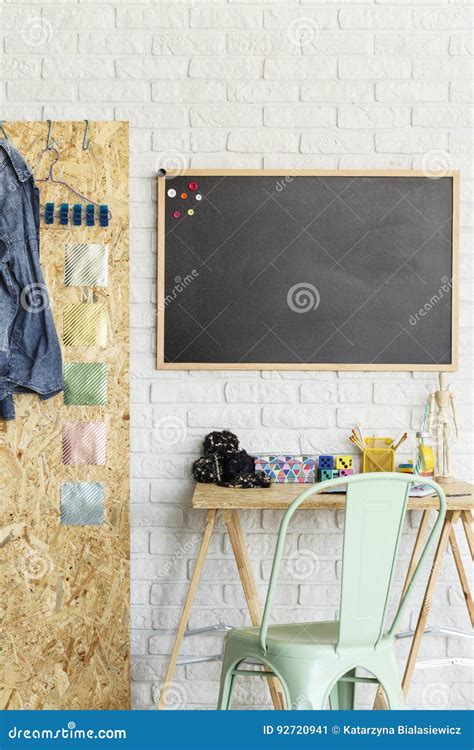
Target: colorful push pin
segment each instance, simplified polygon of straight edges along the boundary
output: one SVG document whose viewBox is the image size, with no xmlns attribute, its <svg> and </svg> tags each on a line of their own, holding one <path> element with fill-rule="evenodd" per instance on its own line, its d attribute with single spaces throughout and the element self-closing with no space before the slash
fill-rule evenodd
<svg viewBox="0 0 474 750">
<path fill-rule="evenodd" d="M 197 190 L 198 186 L 197 182 L 191 181 L 188 186 L 189 190 L 194 192 L 195 191 Z"/>
<path fill-rule="evenodd" d="M 177 219 L 179 218 L 181 214 L 180 211 L 174 211 L 173 214 L 174 218 Z"/>
<path fill-rule="evenodd" d="M 202 200 L 202 195 L 198 193 L 195 195 L 195 199 L 198 201 Z"/>
<path fill-rule="evenodd" d="M 44 216 L 46 225 L 47 224 L 53 224 L 54 222 L 54 202 L 49 202 L 45 204 L 45 212 Z"/>
<path fill-rule="evenodd" d="M 64 203 L 60 205 L 59 214 L 59 223 L 62 225 L 68 225 L 69 221 L 69 205 L 70 204 Z"/>
<path fill-rule="evenodd" d="M 82 222 L 82 205 L 80 204 L 74 204 L 73 209 L 73 225 L 76 226 L 81 226 Z"/>
<path fill-rule="evenodd" d="M 176 196 L 176 190 L 172 188 L 170 188 L 167 192 L 168 197 L 173 198 Z"/>
<path fill-rule="evenodd" d="M 186 200 L 188 196 L 186 192 L 182 192 L 181 195 L 181 199 Z"/>
<path fill-rule="evenodd" d="M 189 209 L 188 212 L 187 212 L 189 216 L 193 216 L 194 215 L 194 211 L 193 209 Z"/>
<path fill-rule="evenodd" d="M 94 204 L 88 204 L 86 207 L 86 225 L 89 226 L 94 226 L 95 222 Z"/>
<path fill-rule="evenodd" d="M 101 227 L 107 227 L 109 224 L 109 216 L 108 205 L 100 205 L 99 210 L 99 223 Z"/>
</svg>

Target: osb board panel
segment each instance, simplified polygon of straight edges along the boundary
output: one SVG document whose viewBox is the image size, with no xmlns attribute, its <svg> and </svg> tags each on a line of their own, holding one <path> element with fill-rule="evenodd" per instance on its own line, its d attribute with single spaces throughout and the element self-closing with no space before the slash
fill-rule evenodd
<svg viewBox="0 0 474 750">
<path fill-rule="evenodd" d="M 15 396 L 17 419 L 0 428 L 0 709 L 129 709 L 129 475 L 128 314 L 128 125 L 116 122 L 91 122 L 89 151 L 82 149 L 84 122 L 54 122 L 52 136 L 61 157 L 53 173 L 96 202 L 108 204 L 113 215 L 109 227 L 66 227 L 41 225 L 41 260 L 60 341 L 62 337 L 62 313 L 65 304 L 93 299 L 107 304 L 109 327 L 108 347 L 104 349 L 63 348 L 64 361 L 108 362 L 108 402 L 106 406 L 64 406 L 62 394 L 44 403 L 34 395 Z M 105 243 L 109 248 L 109 288 L 93 291 L 64 286 L 64 247 L 68 241 Z M 105 482 L 105 526 L 62 526 L 59 521 L 61 482 L 67 480 Z M 62 424 L 67 421 L 106 421 L 108 430 L 106 466 L 62 466 Z M 9 138 L 26 159 L 38 179 L 47 176 L 53 152 L 42 154 L 48 129 L 45 122 L 4 123 Z M 75 203 L 77 199 L 63 187 L 39 182 L 42 205 L 47 201 Z"/>
</svg>

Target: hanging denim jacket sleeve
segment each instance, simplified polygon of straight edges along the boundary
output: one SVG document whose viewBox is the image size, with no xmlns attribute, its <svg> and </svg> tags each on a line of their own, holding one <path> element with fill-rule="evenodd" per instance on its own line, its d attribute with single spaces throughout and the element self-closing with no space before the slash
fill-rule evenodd
<svg viewBox="0 0 474 750">
<path fill-rule="evenodd" d="M 19 153 L 7 139 L 0 139 L 0 419 L 14 420 L 15 415 L 13 393 L 32 392 L 45 399 L 57 394 L 62 390 L 62 364 L 60 347 L 39 260 L 39 195 L 31 171 Z"/>
</svg>

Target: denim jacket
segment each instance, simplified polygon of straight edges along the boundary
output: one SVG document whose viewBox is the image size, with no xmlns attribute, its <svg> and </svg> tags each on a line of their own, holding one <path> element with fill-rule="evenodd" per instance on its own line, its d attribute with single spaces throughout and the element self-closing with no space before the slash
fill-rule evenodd
<svg viewBox="0 0 474 750">
<path fill-rule="evenodd" d="M 19 153 L 6 138 L 0 140 L 0 419 L 14 420 L 15 414 L 12 393 L 35 392 L 45 399 L 58 393 L 63 389 L 61 353 L 39 260 L 39 192 L 35 185 L 31 171 Z"/>
</svg>

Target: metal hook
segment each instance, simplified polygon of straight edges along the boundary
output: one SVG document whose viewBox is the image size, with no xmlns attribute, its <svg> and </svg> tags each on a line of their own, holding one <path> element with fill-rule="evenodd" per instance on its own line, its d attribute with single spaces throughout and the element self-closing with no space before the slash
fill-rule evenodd
<svg viewBox="0 0 474 750">
<path fill-rule="evenodd" d="M 5 121 L 1 120 L 0 121 L 0 130 L 3 134 L 6 139 L 8 140 L 8 136 L 4 128 L 3 122 Z"/>
<path fill-rule="evenodd" d="M 89 149 L 91 139 L 90 136 L 87 140 L 87 138 L 89 127 L 89 120 L 85 119 L 85 129 L 83 139 L 83 144 L 82 146 L 84 150 L 85 150 Z"/>
<path fill-rule="evenodd" d="M 48 124 L 48 132 L 47 137 L 46 148 L 47 150 L 51 150 L 53 148 L 53 144 L 51 135 L 52 131 L 52 122 L 51 120 L 47 120 Z"/>
</svg>

